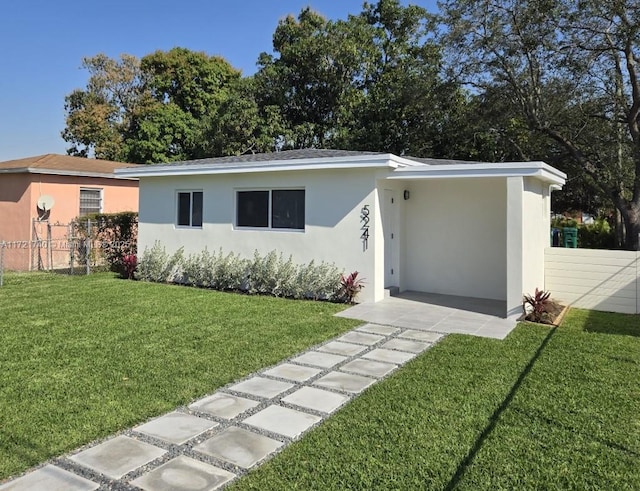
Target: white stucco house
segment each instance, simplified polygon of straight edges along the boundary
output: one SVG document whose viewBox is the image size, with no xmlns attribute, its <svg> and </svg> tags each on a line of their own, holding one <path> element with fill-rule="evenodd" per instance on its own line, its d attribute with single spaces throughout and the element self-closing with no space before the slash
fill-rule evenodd
<svg viewBox="0 0 640 491">
<path fill-rule="evenodd" d="M 488 163 L 400 157 L 392 154 L 333 150 L 296 150 L 273 153 L 207 159 L 116 170 L 118 177 L 139 177 L 139 251 L 159 241 L 170 253 L 183 245 L 186 254 L 219 249 L 251 257 L 256 249 L 263 255 L 273 250 L 292 256 L 297 263 L 322 260 L 336 264 L 344 272 L 360 271 L 366 285 L 359 297 L 360 302 L 383 300 L 386 288 L 482 298 L 504 301 L 506 317 L 521 312 L 522 295 L 544 286 L 544 249 L 549 245 L 550 193 L 564 184 L 566 175 L 543 162 Z"/>
</svg>

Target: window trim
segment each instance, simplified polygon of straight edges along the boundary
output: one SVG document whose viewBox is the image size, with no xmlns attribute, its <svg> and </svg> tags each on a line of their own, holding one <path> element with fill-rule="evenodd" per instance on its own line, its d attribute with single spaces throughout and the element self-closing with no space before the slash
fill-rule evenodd
<svg viewBox="0 0 640 491">
<path fill-rule="evenodd" d="M 202 229 L 204 222 L 204 193 L 202 189 L 178 189 L 175 193 L 175 222 L 174 227 L 178 229 Z M 179 225 L 180 213 L 180 194 L 189 194 L 190 198 L 189 207 L 189 225 Z M 201 193 L 202 197 L 201 214 L 201 225 L 193 225 L 193 220 L 194 216 L 193 214 L 194 198 L 193 200 L 194 193 Z"/>
<path fill-rule="evenodd" d="M 307 224 L 306 219 L 306 188 L 302 186 L 292 186 L 290 187 L 258 187 L 234 188 L 234 213 L 233 228 L 237 230 L 283 232 L 288 232 L 305 233 Z M 273 207 L 273 191 L 304 191 L 304 203 L 305 207 L 304 218 L 304 223 L 302 228 L 274 228 L 272 225 L 273 215 L 272 217 Z M 266 227 L 246 226 L 242 226 L 238 225 L 238 197 L 240 192 L 253 192 L 255 191 L 268 191 L 268 224 Z"/>
<path fill-rule="evenodd" d="M 95 213 L 103 213 L 103 206 L 104 188 L 84 186 L 79 187 L 78 204 L 78 215 L 80 217 Z M 93 191 L 91 192 L 99 191 L 99 207 L 98 211 L 91 211 L 83 213 L 82 210 L 82 191 Z"/>
</svg>

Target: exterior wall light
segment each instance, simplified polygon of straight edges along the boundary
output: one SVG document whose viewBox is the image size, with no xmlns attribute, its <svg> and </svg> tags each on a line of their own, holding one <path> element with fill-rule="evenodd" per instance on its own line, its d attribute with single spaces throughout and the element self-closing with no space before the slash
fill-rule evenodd
<svg viewBox="0 0 640 491">
<path fill-rule="evenodd" d="M 403 194 L 404 200 L 409 200 L 410 196 L 410 191 L 405 189 Z"/>
</svg>

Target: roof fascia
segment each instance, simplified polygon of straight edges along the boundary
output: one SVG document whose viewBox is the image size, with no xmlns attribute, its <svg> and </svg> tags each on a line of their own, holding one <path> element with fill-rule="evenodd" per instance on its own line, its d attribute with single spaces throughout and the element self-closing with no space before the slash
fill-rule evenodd
<svg viewBox="0 0 640 491">
<path fill-rule="evenodd" d="M 353 169 L 360 168 L 397 168 L 391 154 L 381 154 L 379 155 L 362 155 L 343 157 L 332 157 L 305 159 L 267 161 L 244 163 L 240 162 L 222 163 L 155 166 L 150 164 L 143 169 L 137 168 L 121 168 L 114 170 L 118 176 L 135 176 L 139 177 L 156 176 L 179 176 L 225 174 L 309 170 Z"/>
<path fill-rule="evenodd" d="M 535 177 L 552 184 L 563 185 L 566 181 L 566 174 L 543 162 L 514 162 L 508 163 L 459 164 L 447 165 L 427 165 L 418 169 L 414 168 L 398 168 L 386 179 L 395 180 L 403 179 L 408 180 L 455 178 L 507 177 L 521 176 L 526 177 Z"/>
<path fill-rule="evenodd" d="M 57 175 L 62 176 L 82 177 L 103 178 L 125 180 L 138 180 L 134 177 L 120 176 L 110 173 L 82 172 L 79 171 L 35 168 L 15 168 L 13 169 L 0 169 L 0 173 L 11 174 L 20 174 L 24 173 L 31 174 Z"/>
</svg>

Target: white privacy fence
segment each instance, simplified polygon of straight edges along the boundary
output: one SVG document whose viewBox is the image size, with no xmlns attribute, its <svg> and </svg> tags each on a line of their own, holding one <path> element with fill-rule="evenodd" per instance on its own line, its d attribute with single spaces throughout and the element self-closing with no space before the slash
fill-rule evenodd
<svg viewBox="0 0 640 491">
<path fill-rule="evenodd" d="M 550 291 L 553 298 L 572 306 L 589 309 L 626 313 L 640 313 L 640 251 L 630 251 L 560 248 L 555 247 L 545 249 L 545 290 Z"/>
</svg>

